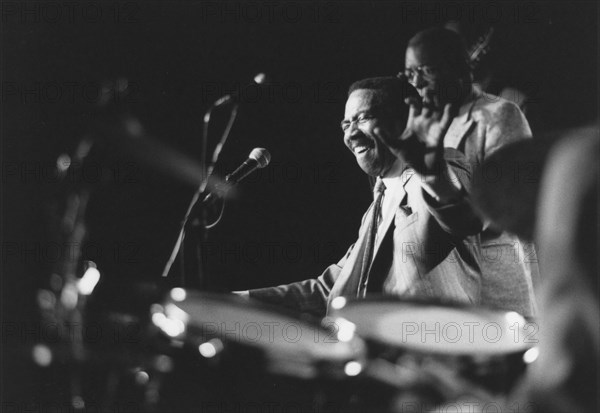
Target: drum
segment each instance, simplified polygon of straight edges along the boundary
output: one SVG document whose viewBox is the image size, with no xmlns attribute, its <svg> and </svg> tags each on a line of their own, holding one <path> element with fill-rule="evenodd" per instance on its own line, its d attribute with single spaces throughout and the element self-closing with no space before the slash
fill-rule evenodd
<svg viewBox="0 0 600 413">
<path fill-rule="evenodd" d="M 439 401 L 459 396 L 463 393 L 473 393 L 476 387 L 494 393 L 507 393 L 525 369 L 537 356 L 537 326 L 516 313 L 499 311 L 478 307 L 420 301 L 408 301 L 391 298 L 378 297 L 357 301 L 348 301 L 340 296 L 332 304 L 335 309 L 327 321 L 333 326 L 352 324 L 358 335 L 366 340 L 369 345 L 369 372 L 387 382 L 401 386 L 418 383 L 431 384 L 439 390 Z"/>
<path fill-rule="evenodd" d="M 340 411 L 357 384 L 356 378 L 364 368 L 365 344 L 350 329 L 327 329 L 312 320 L 302 319 L 258 303 L 236 297 L 195 292 L 175 287 L 162 302 L 151 307 L 151 322 L 157 333 L 157 365 L 152 368 L 149 390 L 155 393 L 150 399 L 155 401 L 156 409 L 162 411 L 213 410 L 222 412 L 267 411 Z"/>
</svg>

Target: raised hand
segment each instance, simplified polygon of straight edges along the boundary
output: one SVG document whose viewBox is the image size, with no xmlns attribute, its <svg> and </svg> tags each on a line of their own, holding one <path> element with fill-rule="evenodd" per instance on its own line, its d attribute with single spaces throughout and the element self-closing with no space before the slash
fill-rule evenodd
<svg viewBox="0 0 600 413">
<path fill-rule="evenodd" d="M 452 105 L 448 103 L 442 108 L 438 107 L 437 100 L 426 97 L 421 100 L 415 97 L 406 98 L 405 102 L 409 105 L 409 115 L 406 129 L 411 131 L 429 148 L 443 148 L 443 139 L 455 115 Z"/>
<path fill-rule="evenodd" d="M 443 108 L 439 108 L 434 99 L 426 98 L 412 97 L 405 100 L 409 107 L 409 114 L 406 128 L 400 137 L 392 137 L 382 136 L 382 140 L 391 148 L 394 153 L 406 162 L 418 173 L 426 175 L 432 175 L 438 173 L 443 163 L 444 149 L 443 140 L 455 115 L 454 107 L 450 104 L 446 104 Z"/>
</svg>

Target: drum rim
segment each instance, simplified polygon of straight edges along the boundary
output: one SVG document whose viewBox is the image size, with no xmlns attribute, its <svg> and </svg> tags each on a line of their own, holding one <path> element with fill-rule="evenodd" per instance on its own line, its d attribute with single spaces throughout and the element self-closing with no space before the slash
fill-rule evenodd
<svg viewBox="0 0 600 413">
<path fill-rule="evenodd" d="M 225 294 L 214 292 L 208 292 L 193 290 L 184 289 L 186 292 L 186 299 L 178 301 L 169 296 L 171 290 L 167 291 L 160 304 L 170 300 L 175 303 L 180 302 L 185 302 L 191 298 L 206 299 L 213 300 L 217 302 L 228 302 L 235 305 L 240 309 L 247 310 L 249 305 L 254 308 L 262 311 L 274 313 L 282 317 L 288 318 L 293 321 L 304 323 L 313 327 L 326 330 L 321 324 L 321 319 L 307 313 L 299 313 L 285 307 L 282 307 L 251 298 L 241 298 L 234 294 Z"/>
<path fill-rule="evenodd" d="M 524 319 L 526 322 L 533 323 L 537 322 L 537 319 L 533 317 L 526 317 L 517 311 L 488 307 L 479 303 L 473 304 L 454 300 L 435 297 L 419 297 L 415 296 L 407 297 L 389 295 L 373 294 L 367 294 L 365 298 L 360 298 L 349 296 L 343 296 L 347 301 L 343 307 L 332 311 L 334 315 L 344 311 L 347 306 L 358 306 L 376 303 L 413 304 L 417 306 L 436 306 L 455 309 L 459 309 L 478 312 L 479 315 L 483 312 L 487 313 L 500 314 L 515 313 Z"/>
</svg>

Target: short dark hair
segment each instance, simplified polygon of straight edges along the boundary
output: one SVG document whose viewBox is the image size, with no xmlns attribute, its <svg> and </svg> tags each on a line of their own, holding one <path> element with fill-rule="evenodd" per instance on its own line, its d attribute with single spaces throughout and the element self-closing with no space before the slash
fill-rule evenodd
<svg viewBox="0 0 600 413">
<path fill-rule="evenodd" d="M 376 92 L 375 99 L 375 105 L 385 112 L 401 117 L 408 118 L 408 105 L 404 102 L 407 97 L 419 96 L 415 88 L 407 82 L 405 78 L 391 77 L 373 77 L 357 81 L 351 84 L 348 90 L 348 98 L 355 90 L 371 90 Z"/>
<path fill-rule="evenodd" d="M 407 48 L 426 47 L 435 50 L 450 67 L 461 77 L 467 77 L 471 75 L 471 69 L 469 56 L 464 38 L 459 34 L 454 31 L 444 28 L 438 27 L 434 27 L 419 32 L 409 40 Z"/>
</svg>

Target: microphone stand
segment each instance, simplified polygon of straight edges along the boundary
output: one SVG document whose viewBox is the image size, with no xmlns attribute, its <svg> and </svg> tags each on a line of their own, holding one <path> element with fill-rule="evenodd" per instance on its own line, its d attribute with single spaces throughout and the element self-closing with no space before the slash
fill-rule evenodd
<svg viewBox="0 0 600 413">
<path fill-rule="evenodd" d="M 239 105 L 230 95 L 226 95 L 213 103 L 206 112 L 203 119 L 203 124 L 202 143 L 201 147 L 202 153 L 202 165 L 206 165 L 206 169 L 203 172 L 200 183 L 192 198 L 181 223 L 179 234 L 169 259 L 166 264 L 161 277 L 167 277 L 176 258 L 180 254 L 181 260 L 181 276 L 180 285 L 183 287 L 196 285 L 198 287 L 205 290 L 210 287 L 210 281 L 207 275 L 203 258 L 202 248 L 207 238 L 206 207 L 201 201 L 199 208 L 195 208 L 201 196 L 205 191 L 219 156 L 228 138 L 234 123 L 237 116 Z M 183 254 L 179 253 L 184 243 L 186 226 L 190 218 L 198 209 L 199 213 L 197 225 L 194 225 L 196 242 L 196 268 L 197 276 L 193 283 L 189 281 L 186 273 Z M 215 108 L 227 104 L 232 104 L 230 115 L 227 123 L 222 135 L 214 149 L 210 163 L 207 163 L 208 131 L 212 112 Z"/>
</svg>

